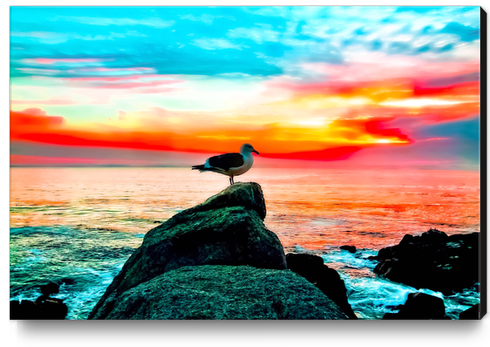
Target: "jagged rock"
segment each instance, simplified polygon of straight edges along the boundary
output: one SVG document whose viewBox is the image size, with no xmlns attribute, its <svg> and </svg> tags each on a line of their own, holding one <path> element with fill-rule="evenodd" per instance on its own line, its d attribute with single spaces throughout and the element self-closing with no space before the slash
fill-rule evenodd
<svg viewBox="0 0 490 347">
<path fill-rule="evenodd" d="M 59 285 L 53 282 L 39 286 L 42 294 L 41 296 L 37 298 L 35 302 L 27 300 L 17 301 L 10 301 L 10 319 L 19 320 L 44 320 L 53 319 L 60 320 L 65 319 L 68 312 L 68 306 L 60 299 L 50 298 L 49 295 L 59 293 Z"/>
<path fill-rule="evenodd" d="M 206 319 L 210 320 L 241 319 L 348 319 L 337 305 L 313 285 L 300 276 L 288 270 L 260 269 L 248 266 L 203 265 L 186 267 L 167 272 L 122 293 L 105 312 L 97 311 L 93 318 L 154 320 L 161 319 Z"/>
<path fill-rule="evenodd" d="M 120 295 L 126 291 L 161 274 L 186 266 L 207 265 L 249 265 L 259 268 L 286 269 L 286 262 L 283 248 L 277 236 L 266 228 L 262 222 L 267 212 L 261 188 L 257 183 L 236 183 L 201 204 L 177 214 L 161 225 L 151 230 L 146 234 L 142 244 L 132 255 L 110 285 L 89 316 L 89 320 L 94 317 L 104 318 Z"/>
<path fill-rule="evenodd" d="M 357 249 L 356 248 L 355 246 L 344 245 L 339 247 L 340 249 L 349 251 L 351 253 L 355 253 Z"/>
<path fill-rule="evenodd" d="M 482 318 L 480 315 L 480 304 L 477 304 L 472 306 L 466 310 L 460 313 L 459 318 L 461 320 L 477 320 Z"/>
<path fill-rule="evenodd" d="M 422 293 L 410 293 L 404 305 L 402 304 L 398 313 L 386 313 L 383 317 L 384 320 L 402 319 L 402 320 L 411 319 L 432 319 L 430 320 L 449 319 L 445 314 L 445 310 L 444 301 L 440 298 Z"/>
<path fill-rule="evenodd" d="M 286 257 L 288 268 L 302 276 L 312 283 L 337 304 L 350 319 L 358 319 L 348 302 L 346 292 L 347 292 L 344 281 L 340 277 L 336 270 L 332 269 L 325 265 L 322 258 L 316 255 L 287 253 Z"/>
<path fill-rule="evenodd" d="M 20 301 L 10 301 L 10 320 L 14 320 L 39 319 L 39 308 L 34 302 L 27 300 Z"/>
<path fill-rule="evenodd" d="M 263 221 L 266 216 L 266 208 L 264 196 L 260 185 L 254 182 L 241 182 L 231 185 L 219 193 L 209 198 L 203 203 L 195 206 L 185 211 L 186 213 L 202 212 L 222 208 L 227 208 L 237 206 L 245 207 L 246 209 L 255 211 Z"/>
<path fill-rule="evenodd" d="M 61 299 L 48 298 L 43 296 L 34 302 L 26 300 L 21 301 L 10 301 L 10 319 L 15 320 L 64 320 L 69 310 L 68 309 Z"/>
<path fill-rule="evenodd" d="M 48 295 L 59 293 L 59 285 L 53 282 L 49 282 L 49 283 L 45 285 L 41 285 L 40 288 L 42 295 L 47 297 Z"/>
<path fill-rule="evenodd" d="M 375 267 L 374 272 L 393 281 L 400 282 L 418 288 L 427 288 L 447 294 L 467 288 L 479 281 L 479 258 L 478 253 L 479 233 L 448 235 L 436 229 L 432 229 L 419 236 L 406 235 L 398 245 L 381 249 L 378 254 L 379 264 Z"/>
</svg>

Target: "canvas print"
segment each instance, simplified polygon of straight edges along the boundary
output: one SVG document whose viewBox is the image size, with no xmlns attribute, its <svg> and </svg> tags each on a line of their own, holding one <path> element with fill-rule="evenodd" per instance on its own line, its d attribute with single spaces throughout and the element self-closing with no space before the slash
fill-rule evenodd
<svg viewBox="0 0 490 347">
<path fill-rule="evenodd" d="M 486 13 L 479 7 L 347 6 L 181 7 L 177 6 L 139 7 L 14 6 L 10 8 L 10 318 L 14 320 L 46 319 L 71 320 L 376 320 L 421 319 L 444 320 L 479 319 L 486 313 L 485 231 L 480 212 L 485 163 L 480 150 L 486 142 L 482 128 L 486 114 L 479 99 L 486 80 L 480 73 L 484 62 Z"/>
</svg>

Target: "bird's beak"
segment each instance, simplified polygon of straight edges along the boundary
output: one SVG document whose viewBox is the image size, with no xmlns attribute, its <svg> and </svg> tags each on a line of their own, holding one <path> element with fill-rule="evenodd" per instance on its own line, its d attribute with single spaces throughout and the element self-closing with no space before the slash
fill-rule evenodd
<svg viewBox="0 0 490 347">
<path fill-rule="evenodd" d="M 257 151 L 255 150 L 251 151 L 259 155 L 261 154 Z"/>
</svg>

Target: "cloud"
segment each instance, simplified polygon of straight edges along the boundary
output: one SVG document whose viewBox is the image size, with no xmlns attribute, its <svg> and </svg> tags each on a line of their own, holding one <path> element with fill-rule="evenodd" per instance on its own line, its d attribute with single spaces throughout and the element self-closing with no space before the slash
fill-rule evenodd
<svg viewBox="0 0 490 347">
<path fill-rule="evenodd" d="M 266 7 L 241 7 L 240 9 L 244 11 L 245 12 L 250 13 L 254 15 L 257 15 L 267 17 L 278 17 L 289 18 L 290 16 L 291 11 L 292 7 L 280 6 L 268 6 Z"/>
<path fill-rule="evenodd" d="M 210 50 L 232 49 L 236 49 L 240 50 L 242 49 L 241 45 L 235 44 L 234 44 L 228 40 L 224 39 L 212 38 L 204 38 L 200 39 L 197 39 L 192 42 L 192 44 L 203 49 Z"/>
<path fill-rule="evenodd" d="M 246 28 L 242 27 L 231 29 L 227 32 L 226 36 L 232 39 L 242 38 L 251 40 L 255 42 L 260 44 L 264 42 L 278 42 L 282 35 L 279 31 L 272 30 L 270 25 L 257 25 L 257 23 L 255 27 Z"/>
<path fill-rule="evenodd" d="M 123 120 L 126 119 L 126 112 L 122 111 L 118 111 L 118 118 L 119 120 Z"/>
<path fill-rule="evenodd" d="M 177 80 L 149 80 L 135 79 L 133 80 L 122 83 L 119 81 L 115 83 L 111 81 L 97 82 L 90 82 L 85 84 L 85 87 L 92 88 L 97 88 L 120 89 L 126 89 L 145 88 L 149 88 L 166 85 L 177 84 L 182 83 L 185 81 Z M 171 90 L 178 90 L 178 88 L 174 88 Z"/>
<path fill-rule="evenodd" d="M 191 14 L 183 15 L 179 17 L 181 19 L 199 22 L 202 22 L 208 25 L 212 24 L 214 19 L 220 18 L 224 18 L 223 16 L 216 16 L 204 13 L 204 14 L 199 15 L 199 16 Z M 234 18 L 230 16 L 225 17 L 225 18 L 232 19 Z"/>
<path fill-rule="evenodd" d="M 11 100 L 11 104 L 18 105 L 31 105 L 33 104 L 38 105 L 72 105 L 77 104 L 77 102 L 72 100 L 70 97 L 66 98 L 62 97 L 52 97 L 46 100 Z"/>
<path fill-rule="evenodd" d="M 430 125 L 418 123 L 411 130 L 412 136 L 416 139 L 410 146 L 390 147 L 371 147 L 353 154 L 349 160 L 351 164 L 366 165 L 377 165 L 404 166 L 408 168 L 450 169 L 455 170 L 478 170 L 480 166 L 479 137 L 480 120 L 478 116 L 471 119 Z"/>
<path fill-rule="evenodd" d="M 376 93 L 389 92 L 394 86 L 399 85 L 404 89 L 413 89 L 413 84 L 426 88 L 446 85 L 450 85 L 479 80 L 479 61 L 463 62 L 428 62 L 416 57 L 399 55 L 393 56 L 381 53 L 367 52 L 358 56 L 347 56 L 345 64 L 340 65 L 314 62 L 301 64 L 300 68 L 317 76 L 315 81 L 310 82 L 299 79 L 292 79 L 285 76 L 277 77 L 270 80 L 267 85 L 271 87 L 285 88 L 299 93 L 328 94 L 343 93 L 347 90 L 361 89 L 371 85 L 376 85 Z M 368 90 L 362 94 L 370 94 Z"/>
<path fill-rule="evenodd" d="M 106 61 L 110 61 L 110 59 L 88 58 L 63 58 L 59 59 L 41 58 L 38 58 L 34 59 L 24 59 L 24 62 L 28 63 L 45 64 L 51 65 L 53 64 L 66 63 L 70 64 L 77 63 L 98 63 Z"/>
<path fill-rule="evenodd" d="M 10 146 L 11 150 L 10 162 L 12 166 L 93 166 L 169 166 L 167 165 L 188 166 L 202 162 L 207 158 L 208 155 L 179 152 L 169 152 L 149 150 L 131 150 L 119 148 L 84 147 L 44 144 L 19 141 L 12 141 Z"/>
<path fill-rule="evenodd" d="M 24 134 L 35 133 L 54 133 L 61 129 L 66 122 L 66 121 L 63 117 L 55 116 L 48 116 L 45 111 L 37 108 L 31 108 L 18 112 L 10 111 L 10 136 L 11 140 L 21 138 Z"/>
<path fill-rule="evenodd" d="M 470 26 L 463 25 L 457 22 L 449 22 L 439 33 L 447 33 L 455 35 L 459 37 L 463 42 L 468 42 L 480 39 L 480 32 L 479 28 L 475 28 Z"/>
<path fill-rule="evenodd" d="M 425 80 L 424 86 L 430 88 L 449 86 L 463 83 L 474 82 L 480 82 L 480 71 L 473 71 L 469 72 L 452 76 L 434 78 Z"/>
<path fill-rule="evenodd" d="M 102 26 L 108 26 L 112 25 L 121 26 L 135 26 L 139 25 L 152 27 L 157 28 L 166 28 L 174 25 L 175 21 L 173 20 L 163 20 L 160 18 L 143 18 L 139 19 L 129 18 L 120 18 L 100 17 L 96 16 L 92 17 L 64 16 L 54 16 L 49 20 L 54 21 L 65 21 L 74 22 L 91 25 Z"/>
</svg>

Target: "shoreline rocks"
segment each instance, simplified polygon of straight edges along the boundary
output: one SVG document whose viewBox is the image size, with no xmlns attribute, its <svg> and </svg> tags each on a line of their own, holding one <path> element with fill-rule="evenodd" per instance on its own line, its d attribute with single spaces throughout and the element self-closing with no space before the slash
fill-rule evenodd
<svg viewBox="0 0 490 347">
<path fill-rule="evenodd" d="M 443 300 L 437 297 L 422 293 L 410 293 L 404 305 L 400 305 L 399 313 L 386 313 L 383 318 L 383 320 L 394 320 L 398 319 L 403 320 L 446 320 L 450 319 L 445 314 L 445 306 Z"/>
<path fill-rule="evenodd" d="M 375 273 L 396 282 L 404 283 L 415 288 L 426 288 L 444 293 L 445 295 L 460 291 L 473 285 L 479 281 L 479 258 L 478 253 L 479 233 L 448 235 L 434 228 L 418 236 L 405 235 L 398 245 L 381 249 L 376 259 L 380 261 L 374 270 Z"/>
<path fill-rule="evenodd" d="M 347 245 L 342 246 L 338 247 L 342 250 L 346 250 L 351 253 L 356 253 L 357 249 L 355 246 Z"/>
<path fill-rule="evenodd" d="M 347 292 L 344 281 L 340 277 L 338 273 L 324 264 L 323 260 L 320 256 L 305 254 L 300 254 L 288 253 L 286 257 L 288 268 L 292 271 L 302 276 L 312 283 L 318 288 L 327 296 L 333 300 L 344 312 L 350 319 L 358 319 L 348 302 L 347 297 Z"/>
<path fill-rule="evenodd" d="M 63 300 L 49 297 L 51 294 L 55 294 L 59 292 L 59 285 L 55 283 L 51 282 L 47 284 L 39 286 L 41 290 L 42 295 L 37 298 L 35 302 L 27 300 L 17 301 L 10 301 L 10 319 L 15 320 L 64 320 L 68 312 L 68 309 L 67 305 L 63 303 Z"/>
</svg>

